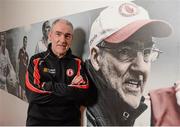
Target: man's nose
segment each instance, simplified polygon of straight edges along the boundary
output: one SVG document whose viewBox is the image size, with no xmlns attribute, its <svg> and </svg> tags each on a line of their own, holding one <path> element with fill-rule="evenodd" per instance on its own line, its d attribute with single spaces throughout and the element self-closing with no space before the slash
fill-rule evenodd
<svg viewBox="0 0 180 127">
<path fill-rule="evenodd" d="M 131 69 L 140 71 L 144 71 L 146 68 L 147 63 L 144 61 L 144 57 L 142 52 L 137 52 L 137 55 L 132 62 Z"/>
<path fill-rule="evenodd" d="M 62 33 L 59 37 L 60 42 L 65 42 L 66 40 L 64 33 L 63 35 Z"/>
</svg>

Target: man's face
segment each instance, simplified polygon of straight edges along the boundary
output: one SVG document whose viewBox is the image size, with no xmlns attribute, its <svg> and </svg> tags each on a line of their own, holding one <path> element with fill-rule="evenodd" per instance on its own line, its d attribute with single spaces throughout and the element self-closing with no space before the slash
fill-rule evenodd
<svg viewBox="0 0 180 127">
<path fill-rule="evenodd" d="M 152 40 L 148 43 L 147 40 L 139 39 L 142 41 L 140 41 L 135 38 L 129 38 L 131 39 L 125 41 L 118 44 L 111 44 L 112 46 L 110 49 L 110 45 L 106 48 L 99 47 L 100 51 L 99 60 L 99 70 L 101 71 L 110 87 L 116 90 L 125 102 L 129 104 L 131 106 L 135 108 L 137 108 L 139 105 L 144 89 L 144 87 L 147 81 L 149 70 L 150 72 L 150 68 L 151 62 L 147 60 L 149 60 L 149 56 L 152 45 Z M 142 49 L 146 49 L 148 50 L 144 50 L 144 54 Z"/>
<path fill-rule="evenodd" d="M 47 23 L 46 21 L 45 26 L 43 30 L 43 35 L 46 37 L 48 37 L 48 34 L 50 30 L 50 25 L 48 21 Z"/>
<path fill-rule="evenodd" d="M 59 22 L 57 22 L 53 27 L 49 34 L 49 40 L 51 41 L 52 45 L 52 50 L 57 56 L 61 56 L 65 55 L 67 51 L 70 47 L 72 42 L 73 35 L 73 31 L 72 27 L 66 24 L 65 22 L 61 21 Z"/>
<path fill-rule="evenodd" d="M 0 33 L 0 44 L 3 50 L 4 48 L 5 50 L 6 44 L 6 38 L 4 33 Z"/>
<path fill-rule="evenodd" d="M 26 50 L 27 44 L 27 37 L 24 37 L 23 41 L 23 45 Z"/>
</svg>

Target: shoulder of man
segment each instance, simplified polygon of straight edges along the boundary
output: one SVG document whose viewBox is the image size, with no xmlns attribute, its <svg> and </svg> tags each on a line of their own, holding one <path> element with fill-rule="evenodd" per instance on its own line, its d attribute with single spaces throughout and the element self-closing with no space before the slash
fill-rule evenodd
<svg viewBox="0 0 180 127">
<path fill-rule="evenodd" d="M 48 54 L 48 52 L 46 51 L 44 52 L 38 53 L 33 55 L 32 57 L 31 55 L 31 59 L 43 58 L 47 56 Z"/>
<path fill-rule="evenodd" d="M 81 57 L 77 56 L 72 54 L 72 58 L 77 61 L 80 61 L 82 65 L 82 62 L 84 65 L 84 62 Z"/>
</svg>

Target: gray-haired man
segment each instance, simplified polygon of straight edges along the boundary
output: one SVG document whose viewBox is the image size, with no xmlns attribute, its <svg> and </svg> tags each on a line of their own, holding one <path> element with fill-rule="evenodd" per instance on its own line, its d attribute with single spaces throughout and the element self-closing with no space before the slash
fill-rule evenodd
<svg viewBox="0 0 180 127">
<path fill-rule="evenodd" d="M 96 85 L 97 89 L 97 100 L 94 105 L 87 108 L 87 113 L 88 125 L 126 125 L 130 126 L 133 125 L 136 119 L 147 107 L 144 103 L 143 93 L 149 74 L 151 63 L 158 58 L 159 54 L 161 51 L 155 47 L 155 43 L 152 41 L 152 37 L 167 37 L 172 32 L 170 25 L 164 21 L 157 20 L 153 20 L 149 19 L 149 15 L 145 9 L 131 2 L 125 2 L 121 1 L 120 3 L 112 6 L 110 6 L 103 10 L 97 18 L 92 25 L 91 30 L 89 41 L 90 49 L 90 59 L 86 61 L 86 66 L 88 69 L 88 74 L 92 82 Z"/>
</svg>

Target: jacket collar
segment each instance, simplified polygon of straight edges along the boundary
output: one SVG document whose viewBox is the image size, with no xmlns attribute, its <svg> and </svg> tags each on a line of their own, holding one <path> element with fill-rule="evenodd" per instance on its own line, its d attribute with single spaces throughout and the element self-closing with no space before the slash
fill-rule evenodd
<svg viewBox="0 0 180 127">
<path fill-rule="evenodd" d="M 147 108 L 146 104 L 144 103 L 143 96 L 139 107 L 136 109 L 134 109 L 125 102 L 123 100 L 119 95 L 117 91 L 111 88 L 109 88 L 107 83 L 101 72 L 99 72 L 95 71 L 89 59 L 85 63 L 87 70 L 88 74 L 90 77 L 93 83 L 94 83 L 98 90 L 98 100 L 96 104 L 91 107 L 88 107 L 89 112 L 93 114 L 91 115 L 94 116 L 97 121 L 97 123 L 101 123 L 101 125 L 132 125 L 137 117 L 144 112 Z M 126 118 L 122 115 L 127 114 L 130 116 L 127 118 Z"/>
</svg>

